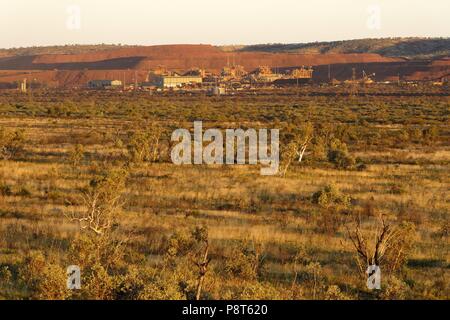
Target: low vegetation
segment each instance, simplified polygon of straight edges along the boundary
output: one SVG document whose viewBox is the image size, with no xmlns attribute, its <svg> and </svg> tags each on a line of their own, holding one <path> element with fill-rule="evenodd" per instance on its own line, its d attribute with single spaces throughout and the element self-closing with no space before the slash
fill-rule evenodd
<svg viewBox="0 0 450 320">
<path fill-rule="evenodd" d="M 444 96 L 307 96 L 300 92 L 293 94 L 216 97 L 194 96 L 150 96 L 144 93 L 70 92 L 34 93 L 33 97 L 11 93 L 0 93 L 0 298 L 13 299 L 449 299 L 449 205 L 448 201 L 450 156 L 448 98 Z M 240 166 L 173 165 L 170 160 L 170 133 L 177 128 L 191 128 L 193 120 L 203 120 L 205 128 L 280 128 L 282 175 L 260 176 L 258 166 Z M 365 270 L 371 263 L 379 263 L 382 273 L 382 287 L 380 291 L 367 289 Z M 81 269 L 82 289 L 70 291 L 66 286 L 66 267 L 77 264 Z"/>
<path fill-rule="evenodd" d="M 245 46 L 234 48 L 243 51 L 256 51 L 279 52 L 288 52 L 324 54 L 334 54 L 338 53 L 342 54 L 353 53 L 376 53 L 384 56 L 397 57 L 404 57 L 412 59 L 425 59 L 445 57 L 450 54 L 449 48 L 450 38 L 413 38 L 392 38 L 370 39 L 362 39 L 342 41 L 324 42 L 289 44 L 268 44 Z"/>
</svg>

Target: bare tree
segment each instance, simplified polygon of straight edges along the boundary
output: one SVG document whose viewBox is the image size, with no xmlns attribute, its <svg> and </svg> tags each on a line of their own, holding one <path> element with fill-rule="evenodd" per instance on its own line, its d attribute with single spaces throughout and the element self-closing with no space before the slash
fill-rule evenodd
<svg viewBox="0 0 450 320">
<path fill-rule="evenodd" d="M 307 149 L 313 138 L 314 129 L 311 123 L 307 123 L 298 134 L 296 134 L 290 143 L 288 143 L 283 153 L 284 162 L 280 171 L 282 176 L 285 176 L 291 164 L 296 160 L 300 163 L 302 162 L 305 153 Z"/>
<path fill-rule="evenodd" d="M 119 210 L 123 205 L 121 198 L 121 192 L 123 191 L 127 172 L 122 169 L 108 171 L 102 178 L 92 180 L 89 187 L 83 193 L 81 197 L 85 208 L 80 212 L 72 212 L 69 216 L 70 219 L 79 223 L 81 229 L 91 231 L 98 235 L 101 235 L 112 228 Z"/>
<path fill-rule="evenodd" d="M 109 199 L 108 203 L 102 203 L 102 200 L 100 200 L 101 194 L 99 193 L 88 193 L 83 196 L 83 200 L 85 205 L 87 209 L 77 216 L 72 216 L 71 220 L 79 222 L 81 229 L 85 230 L 87 229 L 95 233 L 100 235 L 112 227 L 114 215 L 117 210 L 121 205 L 118 204 L 118 199 L 120 195 L 111 199 Z"/>
<path fill-rule="evenodd" d="M 299 147 L 297 150 L 298 162 L 301 163 L 306 150 L 313 138 L 314 129 L 312 125 L 309 123 L 307 123 L 304 128 L 301 134 L 298 145 Z"/>
<path fill-rule="evenodd" d="M 205 250 L 203 255 L 203 259 L 201 262 L 197 262 L 196 264 L 198 268 L 199 272 L 197 283 L 196 296 L 196 300 L 200 300 L 204 282 L 204 278 L 205 278 L 210 260 L 208 256 L 209 245 L 207 240 L 204 251 Z"/>
<path fill-rule="evenodd" d="M 203 249 L 204 250 L 200 249 L 200 261 L 194 261 L 194 263 L 198 269 L 198 273 L 196 291 L 196 300 L 201 300 L 201 294 L 203 289 L 204 281 L 208 268 L 210 262 L 210 258 L 208 256 L 209 250 L 208 229 L 203 227 L 204 228 L 196 228 L 193 232 L 193 236 L 196 241 L 201 245 L 203 245 Z"/>
<path fill-rule="evenodd" d="M 357 254 L 357 262 L 361 272 L 364 273 L 367 267 L 373 265 L 379 266 L 383 258 L 393 242 L 393 240 L 396 236 L 396 231 L 388 224 L 386 222 L 383 216 L 380 216 L 379 221 L 379 225 L 376 230 L 372 246 L 368 241 L 366 236 L 361 232 L 361 223 L 360 219 L 357 219 L 356 225 L 352 231 L 347 227 L 348 236 Z M 365 269 L 363 266 L 364 263 Z"/>
</svg>

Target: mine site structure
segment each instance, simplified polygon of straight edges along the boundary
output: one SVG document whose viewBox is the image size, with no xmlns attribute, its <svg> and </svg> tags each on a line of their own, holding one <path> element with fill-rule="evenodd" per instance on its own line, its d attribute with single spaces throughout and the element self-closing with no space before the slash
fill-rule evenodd
<svg viewBox="0 0 450 320">
<path fill-rule="evenodd" d="M 93 90 L 121 90 L 126 91 L 130 90 L 155 91 L 160 92 L 164 91 L 195 92 L 201 92 L 212 95 L 223 95 L 227 93 L 232 94 L 237 91 L 249 90 L 272 89 L 276 87 L 299 87 L 304 84 L 310 83 L 313 77 L 313 70 L 312 66 L 305 66 L 290 68 L 284 68 L 272 67 L 268 65 L 261 65 L 249 73 L 242 65 L 235 64 L 233 60 L 233 64 L 228 64 L 222 68 L 219 72 L 196 67 L 191 67 L 185 70 L 170 70 L 160 66 L 150 70 L 145 77 L 145 81 L 139 83 L 139 78 L 143 78 L 138 70 L 131 70 L 123 71 L 123 80 L 113 79 L 112 80 L 104 79 L 92 80 L 87 83 L 87 88 Z M 130 80 L 130 86 L 125 82 Z"/>
<path fill-rule="evenodd" d="M 364 90 L 367 85 L 375 84 L 374 83 L 376 82 L 372 79 L 377 74 L 373 73 L 369 74 L 364 70 L 362 70 L 362 78 L 358 79 L 356 75 L 356 69 L 354 66 L 352 69 L 352 75 L 350 80 L 347 80 L 343 82 L 349 86 L 349 96 L 354 96 L 358 95 L 361 86 Z"/>
<path fill-rule="evenodd" d="M 297 69 L 293 69 L 291 72 L 291 78 L 298 79 L 311 79 L 313 75 L 313 68 L 311 67 L 305 68 L 305 66 L 301 66 L 303 67 Z"/>
<path fill-rule="evenodd" d="M 364 69 L 362 72 L 363 72 L 362 84 L 366 85 L 369 84 L 373 84 L 374 82 L 375 81 L 371 78 L 376 76 L 376 74 L 375 73 L 369 74 L 366 73 Z"/>
<path fill-rule="evenodd" d="M 260 87 L 269 85 L 282 76 L 277 73 L 278 72 L 273 72 L 272 68 L 266 65 L 262 65 L 257 68 L 253 71 L 248 74 L 246 78 L 247 82 L 250 86 L 251 87 Z"/>
<path fill-rule="evenodd" d="M 367 64 L 355 64 L 351 69 L 340 66 L 335 66 L 331 64 L 312 66 L 305 65 L 295 66 L 285 66 L 281 62 L 264 60 L 268 64 L 262 64 L 251 69 L 246 65 L 237 64 L 231 56 L 222 68 L 201 62 L 202 67 L 188 65 L 168 68 L 158 65 L 145 64 L 140 67 L 120 69 L 107 73 L 103 73 L 104 78 L 91 79 L 94 71 L 86 69 L 81 73 L 71 76 L 70 81 L 81 82 L 86 81 L 84 85 L 71 87 L 77 89 L 129 91 L 166 92 L 190 93 L 218 95 L 233 94 L 238 92 L 255 93 L 271 90 L 289 90 L 300 94 L 307 91 L 299 89 L 303 85 L 314 84 L 326 82 L 335 87 L 343 85 L 344 92 L 350 96 L 355 96 L 359 94 L 370 94 L 373 90 L 367 88 L 376 83 L 375 76 L 380 80 L 380 85 L 389 84 L 394 81 L 398 84 L 400 77 L 400 72 L 389 78 L 384 78 L 383 71 L 375 73 L 375 68 L 371 65 L 370 70 L 365 70 L 360 67 Z M 21 93 L 30 93 L 30 75 L 26 83 L 20 79 L 13 84 Z M 435 86 L 444 86 L 446 82 L 441 80 L 445 73 L 441 73 L 438 77 L 428 79 Z M 70 88 L 69 80 L 61 80 L 63 87 Z M 417 81 L 411 81 L 404 83 L 413 87 Z M 346 76 L 348 80 L 338 80 L 334 77 L 341 78 Z M 59 69 L 55 69 L 52 73 L 59 73 Z M 387 79 L 383 83 L 382 79 Z"/>
<path fill-rule="evenodd" d="M 283 76 L 277 73 L 277 71 L 273 72 L 272 68 L 268 66 L 261 66 L 256 69 L 256 70 L 254 74 L 254 81 L 257 83 L 271 83 L 281 78 Z"/>
<path fill-rule="evenodd" d="M 18 88 L 21 93 L 27 93 L 27 79 L 26 78 L 22 80 L 24 81 L 19 82 L 18 87 L 20 88 Z"/>
<path fill-rule="evenodd" d="M 310 82 L 314 78 L 314 84 L 337 87 L 342 86 L 344 91 L 353 95 L 367 86 L 377 82 L 380 86 L 394 84 L 413 87 L 423 84 L 446 88 L 450 59 L 439 54 L 430 59 L 407 59 L 366 52 L 355 53 L 327 54 L 315 53 L 307 57 L 302 52 L 284 52 L 283 48 L 265 51 L 264 46 L 249 48 L 238 46 L 231 46 L 227 48 L 204 45 L 173 45 L 162 48 L 157 46 L 121 48 L 110 48 L 92 53 L 88 63 L 81 52 L 58 53 L 60 49 L 45 55 L 37 51 L 36 55 L 16 55 L 6 58 L 0 58 L 0 68 L 2 72 L 1 90 L 16 90 L 21 94 L 29 92 L 33 76 L 39 79 L 39 87 L 86 89 L 89 81 L 105 80 L 122 82 L 122 88 L 114 88 L 120 91 L 136 90 L 149 91 L 206 91 L 216 85 L 213 77 L 219 77 L 219 85 L 233 89 L 256 91 L 281 87 L 296 87 Z M 150 73 L 162 76 L 173 76 L 170 86 L 176 87 L 166 88 L 152 85 L 151 80 L 144 76 Z M 26 89 L 21 87 L 24 76 L 27 77 Z M 180 78 L 189 76 L 202 78 L 201 85 L 199 79 Z M 357 68 L 356 75 L 352 77 L 352 67 Z M 169 73 L 178 71 L 178 76 Z"/>
<path fill-rule="evenodd" d="M 221 73 L 222 81 L 239 80 L 241 79 L 248 74 L 243 66 L 239 65 L 234 65 L 230 67 L 228 66 L 223 68 Z"/>
<path fill-rule="evenodd" d="M 37 80 L 38 79 L 34 78 L 30 81 L 29 82 L 28 78 L 24 78 L 23 80 L 18 82 L 17 85 L 17 89 L 20 93 L 25 94 L 29 95 L 28 96 L 29 101 L 32 102 L 33 100 L 33 89 L 36 89 L 38 86 Z"/>
<path fill-rule="evenodd" d="M 358 82 L 356 79 L 356 69 L 354 66 L 352 69 L 352 76 L 350 81 L 349 82 L 350 86 L 350 90 L 349 95 L 352 97 L 356 96 L 358 93 Z"/>
<path fill-rule="evenodd" d="M 298 86 L 302 84 L 310 82 L 313 76 L 314 69 L 311 66 L 307 67 L 303 66 L 299 68 L 295 68 L 291 69 L 287 68 L 282 72 L 280 72 L 278 67 L 274 67 L 272 68 L 266 65 L 257 67 L 257 69 L 249 74 L 249 78 L 253 86 L 261 87 L 274 86 Z"/>
</svg>

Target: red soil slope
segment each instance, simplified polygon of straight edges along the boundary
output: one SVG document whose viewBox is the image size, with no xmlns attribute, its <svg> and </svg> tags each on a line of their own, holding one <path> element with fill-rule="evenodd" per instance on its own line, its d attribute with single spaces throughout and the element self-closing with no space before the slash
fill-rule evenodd
<svg viewBox="0 0 450 320">
<path fill-rule="evenodd" d="M 186 70 L 192 67 L 198 67 L 217 72 L 224 66 L 228 64 L 241 64 L 248 72 L 262 65 L 266 65 L 280 68 L 307 65 L 315 66 L 316 71 L 315 78 L 320 79 L 324 76 L 324 68 L 331 64 L 335 70 L 335 78 L 348 78 L 348 73 L 352 64 L 367 68 L 366 72 L 378 72 L 380 78 L 395 75 L 399 72 L 405 75 L 415 75 L 419 78 L 429 77 L 430 71 L 435 76 L 445 73 L 450 67 L 449 60 L 442 60 L 420 65 L 414 65 L 400 58 L 389 58 L 374 54 L 305 54 L 283 53 L 247 52 L 225 52 L 216 47 L 209 45 L 166 45 L 159 46 L 122 48 L 83 54 L 66 54 L 5 57 L 0 57 L 0 82 L 10 82 L 25 79 L 33 81 L 44 82 L 50 85 L 69 86 L 76 86 L 83 85 L 88 81 L 94 79 L 124 79 L 128 82 L 133 81 L 135 72 L 137 72 L 139 82 L 145 80 L 148 71 L 158 66 L 163 66 L 172 70 Z"/>
<path fill-rule="evenodd" d="M 253 69 L 261 65 L 279 66 L 316 65 L 335 63 L 391 62 L 400 60 L 391 58 L 385 58 L 375 54 L 333 54 L 329 55 L 311 54 L 268 53 L 258 52 L 246 52 L 228 53 L 209 45 L 167 45 L 161 46 L 127 48 L 104 51 L 94 53 L 71 55 L 46 55 L 0 58 L 0 69 L 37 70 L 49 70 L 53 69 L 66 70 L 77 70 L 90 69 L 94 70 L 115 69 L 149 69 L 161 65 L 171 69 L 187 69 L 194 66 L 201 67 L 211 70 L 219 70 L 228 63 L 242 64 L 246 69 Z"/>
</svg>

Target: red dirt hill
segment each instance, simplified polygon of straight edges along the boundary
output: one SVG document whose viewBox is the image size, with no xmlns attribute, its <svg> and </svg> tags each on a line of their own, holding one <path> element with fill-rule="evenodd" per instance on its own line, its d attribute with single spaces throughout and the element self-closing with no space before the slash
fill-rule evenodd
<svg viewBox="0 0 450 320">
<path fill-rule="evenodd" d="M 336 72 L 336 78 L 346 77 L 349 69 L 351 73 L 351 65 L 365 67 L 378 74 L 380 78 L 396 75 L 399 69 L 404 75 L 415 74 L 420 78 L 429 77 L 427 73 L 433 71 L 433 76 L 445 74 L 449 67 L 448 59 L 420 65 L 415 65 L 401 58 L 390 58 L 381 56 L 377 54 L 310 54 L 255 52 L 226 52 L 217 47 L 209 45 L 161 45 L 163 46 L 129 47 L 79 54 L 48 54 L 29 56 L 0 57 L 0 78 L 0 82 L 8 82 L 20 80 L 26 78 L 53 85 L 66 86 L 76 86 L 83 85 L 88 81 L 94 79 L 124 79 L 128 82 L 132 81 L 136 70 L 139 82 L 145 80 L 148 71 L 158 66 L 162 66 L 172 70 L 186 70 L 192 67 L 198 67 L 217 72 L 223 67 L 233 63 L 243 65 L 247 71 L 251 71 L 261 65 L 265 65 L 282 68 L 306 65 L 315 67 L 317 79 L 323 79 L 324 66 L 333 65 Z M 438 74 L 431 69 L 439 69 Z"/>
<path fill-rule="evenodd" d="M 89 69 L 94 70 L 117 69 L 149 69 L 162 65 L 169 69 L 187 69 L 194 66 L 212 70 L 219 70 L 228 63 L 242 64 L 246 69 L 253 69 L 261 65 L 265 65 L 282 67 L 304 65 L 318 65 L 334 63 L 359 63 L 400 61 L 399 59 L 382 57 L 376 54 L 332 54 L 328 55 L 314 54 L 273 53 L 257 52 L 225 52 L 216 47 L 209 45 L 166 45 L 159 46 L 124 48 L 93 53 L 68 55 L 57 54 L 53 55 L 21 56 L 4 58 L 0 58 L 0 69 L 7 70 L 15 69 L 22 70 L 49 70 L 53 69 L 66 70 L 78 70 Z"/>
</svg>

